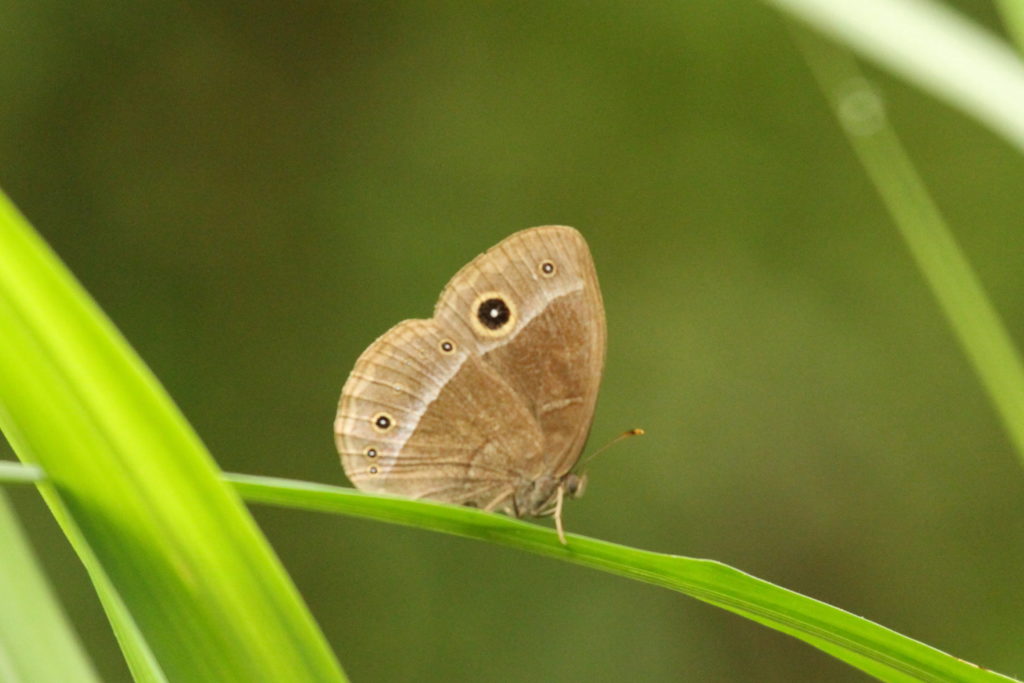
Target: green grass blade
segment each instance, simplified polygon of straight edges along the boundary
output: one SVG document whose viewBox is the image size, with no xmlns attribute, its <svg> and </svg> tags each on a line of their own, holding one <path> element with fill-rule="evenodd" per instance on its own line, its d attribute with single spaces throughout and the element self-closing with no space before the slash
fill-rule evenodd
<svg viewBox="0 0 1024 683">
<path fill-rule="evenodd" d="M 221 481 L 212 459 L 163 390 L 111 324 L 7 200 L 0 195 L 0 328 L 5 334 L 0 349 L 0 425 L 21 459 L 42 466 L 51 481 L 47 502 L 88 566 L 88 553 L 94 553 L 96 568 L 107 578 L 167 679 L 195 681 L 343 681 L 341 669 L 290 581 L 235 493 Z M 87 546 L 74 542 L 76 528 Z"/>
<path fill-rule="evenodd" d="M 4 461 L 0 461 L 0 482 L 14 484 L 35 483 L 50 506 L 54 515 L 69 541 L 78 554 L 92 581 L 114 631 L 134 680 L 140 683 L 165 683 L 166 677 L 120 596 L 107 576 L 91 548 L 72 518 L 68 514 L 60 498 L 53 489 L 40 466 Z M 15 429 L 8 432 L 15 450 L 28 451 L 29 445 L 17 443 L 20 437 Z M 11 419 L 0 415 L 0 424 L 10 423 Z"/>
<path fill-rule="evenodd" d="M 45 683 L 56 681 L 71 683 L 93 683 L 99 680 L 46 579 L 4 493 L 0 490 L 0 546 L 3 550 L 0 566 L 0 603 L 2 610 L 0 617 L 0 681 Z"/>
<path fill-rule="evenodd" d="M 570 534 L 568 546 L 561 546 L 553 530 L 512 518 L 462 507 L 367 494 L 342 487 L 238 474 L 225 474 L 247 501 L 367 518 L 479 539 L 567 561 L 671 589 L 718 606 L 798 638 L 884 681 L 967 681 L 987 682 L 1012 680 L 956 658 L 858 616 L 759 579 L 717 562 L 655 553 Z"/>
<path fill-rule="evenodd" d="M 39 487 L 41 493 L 50 506 L 54 515 L 82 562 L 93 583 L 100 601 L 104 608 L 133 678 L 138 683 L 166 683 L 167 677 L 117 590 L 107 575 L 88 542 L 66 510 L 60 498 L 47 482 Z"/>
<path fill-rule="evenodd" d="M 1019 0 L 996 0 L 996 5 L 1000 12 L 1008 32 L 1015 42 L 1019 51 L 1024 50 L 1024 4 Z"/>
<path fill-rule="evenodd" d="M 247 501 L 377 520 L 483 540 L 563 560 L 671 589 L 730 611 L 801 640 L 880 679 L 888 681 L 1007 681 L 1014 680 L 964 661 L 840 609 L 783 588 L 717 562 L 650 552 L 570 534 L 568 547 L 559 544 L 555 531 L 516 519 L 462 507 L 369 494 L 342 487 L 259 476 L 224 473 L 224 477 Z"/>
<path fill-rule="evenodd" d="M 988 33 L 948 7 L 924 0 L 858 0 L 854 2 L 838 2 L 834 0 L 766 0 L 770 4 L 836 39 L 882 67 L 890 70 L 986 125 L 1024 152 L 1024 118 L 1021 114 L 1021 104 L 1024 100 L 1024 65 L 1015 51 L 995 36 Z"/>
<path fill-rule="evenodd" d="M 46 478 L 41 468 L 31 465 L 8 461 L 0 461 L 0 483 L 13 484 L 33 484 L 41 482 Z"/>
<path fill-rule="evenodd" d="M 834 108 L 855 151 L 883 200 L 911 253 L 995 407 L 1022 463 L 1024 459 L 1024 365 L 1002 321 L 985 293 L 979 280 L 942 217 L 887 119 L 882 99 L 870 86 L 849 54 L 806 32 L 799 32 L 800 42 L 815 75 Z"/>
</svg>

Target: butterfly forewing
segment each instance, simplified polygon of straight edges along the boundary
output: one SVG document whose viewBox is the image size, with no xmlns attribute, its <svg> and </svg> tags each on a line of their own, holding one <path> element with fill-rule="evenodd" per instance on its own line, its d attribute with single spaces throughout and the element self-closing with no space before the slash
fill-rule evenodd
<svg viewBox="0 0 1024 683">
<path fill-rule="evenodd" d="M 592 258 L 583 237 L 574 229 L 561 226 L 547 226 L 517 232 L 464 267 L 445 288 L 435 310 L 435 319 L 472 337 L 482 358 L 513 386 L 536 420 L 545 440 L 544 461 L 536 474 L 562 475 L 576 462 L 589 432 L 604 363 L 606 332 L 603 306 Z M 492 330 L 480 321 L 480 306 L 492 295 L 503 300 L 512 313 L 507 327 Z"/>
</svg>

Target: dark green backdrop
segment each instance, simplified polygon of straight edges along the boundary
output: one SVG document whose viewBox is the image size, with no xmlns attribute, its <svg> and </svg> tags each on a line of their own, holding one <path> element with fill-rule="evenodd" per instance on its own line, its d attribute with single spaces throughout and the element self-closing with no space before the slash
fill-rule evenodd
<svg viewBox="0 0 1024 683">
<path fill-rule="evenodd" d="M 330 434 L 337 396 L 354 359 L 377 335 L 402 318 L 427 316 L 442 285 L 468 259 L 517 229 L 548 222 L 575 225 L 591 242 L 607 306 L 610 351 L 591 446 L 635 425 L 649 432 L 594 461 L 587 496 L 566 510 L 568 529 L 644 548 L 714 558 L 829 602 L 998 671 L 1023 674 L 1024 476 L 985 396 L 818 92 L 779 15 L 756 2 L 364 3 L 120 3 L 0 0 L 0 182 L 148 361 L 226 470 L 344 483 Z M 435 680 L 854 681 L 862 676 L 797 641 L 673 593 L 487 545 L 373 523 L 291 511 L 254 510 L 350 675 L 357 681 Z M 1022 159 L 979 126 L 882 74 L 876 74 L 896 125 L 1016 340 L 1024 340 Z M 128 674 L 83 570 L 32 489 L 14 496 L 62 599 L 106 680 L 125 680 Z M 996 25 L 988 2 L 955 3 L 981 23 Z"/>
</svg>

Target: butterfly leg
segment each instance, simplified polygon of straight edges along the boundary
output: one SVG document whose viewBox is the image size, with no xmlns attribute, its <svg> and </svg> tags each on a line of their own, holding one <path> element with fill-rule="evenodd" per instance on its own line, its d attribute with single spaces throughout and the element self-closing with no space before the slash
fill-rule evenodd
<svg viewBox="0 0 1024 683">
<path fill-rule="evenodd" d="M 509 489 L 504 491 L 503 491 L 482 509 L 485 511 L 492 512 L 507 499 L 514 494 L 514 489 Z M 516 504 L 513 496 L 512 500 L 513 506 Z"/>
<path fill-rule="evenodd" d="M 564 483 L 560 483 L 556 491 L 556 501 L 553 515 L 559 540 L 563 546 L 568 544 L 565 536 L 562 520 L 562 511 L 564 495 Z"/>
</svg>

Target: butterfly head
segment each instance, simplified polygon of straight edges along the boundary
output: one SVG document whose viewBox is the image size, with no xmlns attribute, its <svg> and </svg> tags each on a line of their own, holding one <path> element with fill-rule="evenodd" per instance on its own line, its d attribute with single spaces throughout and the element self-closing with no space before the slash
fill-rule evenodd
<svg viewBox="0 0 1024 683">
<path fill-rule="evenodd" d="M 539 517 L 554 514 L 558 497 L 559 489 L 565 497 L 578 498 L 583 495 L 587 479 L 585 474 L 579 474 L 571 472 L 561 477 L 545 475 L 531 481 L 526 482 L 515 492 L 512 508 L 513 513 L 519 517 Z"/>
<path fill-rule="evenodd" d="M 566 495 L 572 498 L 581 498 L 586 488 L 587 478 L 587 474 L 570 472 L 562 478 L 562 484 Z"/>
</svg>

